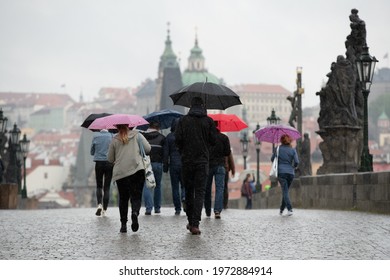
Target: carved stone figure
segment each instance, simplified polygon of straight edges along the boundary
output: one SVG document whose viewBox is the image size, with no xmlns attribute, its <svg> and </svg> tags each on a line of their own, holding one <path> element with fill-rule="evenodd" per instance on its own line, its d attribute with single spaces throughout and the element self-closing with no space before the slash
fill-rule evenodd
<svg viewBox="0 0 390 280">
<path fill-rule="evenodd" d="M 357 9 L 352 9 L 349 17 L 350 21 L 351 32 L 347 37 L 345 44 L 346 50 L 346 56 L 338 55 L 336 61 L 331 63 L 331 72 L 327 74 L 328 80 L 325 86 L 320 91 L 316 93 L 320 98 L 320 111 L 318 122 L 320 130 L 317 133 L 322 137 L 323 141 L 319 146 L 323 156 L 323 164 L 316 173 L 318 174 L 357 172 L 362 148 L 363 103 L 363 98 L 360 83 L 358 80 L 355 63 L 357 58 L 361 53 L 363 48 L 366 44 L 366 25 L 364 21 L 359 18 Z"/>
</svg>

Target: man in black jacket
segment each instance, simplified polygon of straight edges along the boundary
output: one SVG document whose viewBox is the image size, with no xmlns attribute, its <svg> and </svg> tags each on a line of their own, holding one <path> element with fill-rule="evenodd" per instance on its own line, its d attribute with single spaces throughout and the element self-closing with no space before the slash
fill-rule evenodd
<svg viewBox="0 0 390 280">
<path fill-rule="evenodd" d="M 177 148 L 175 138 L 175 130 L 179 119 L 173 119 L 171 127 L 171 132 L 166 136 L 166 140 L 164 145 L 163 168 L 163 172 L 167 173 L 169 169 L 170 180 L 171 178 L 172 195 L 175 211 L 175 215 L 180 215 L 181 209 L 181 203 L 183 203 L 183 211 L 185 211 L 185 192 L 183 183 L 182 178 L 182 167 L 181 156 Z"/>
<path fill-rule="evenodd" d="M 217 137 L 216 144 L 212 146 L 210 150 L 209 171 L 208 180 L 207 180 L 204 204 L 207 218 L 211 216 L 211 204 L 212 182 L 215 177 L 215 191 L 214 212 L 216 220 L 221 218 L 220 214 L 222 211 L 223 207 L 225 176 L 226 172 L 225 167 L 225 158 L 230 155 L 231 151 L 230 146 L 230 142 L 228 137 L 217 129 Z M 217 125 L 217 122 L 214 123 Z"/>
<path fill-rule="evenodd" d="M 192 234 L 197 235 L 201 233 L 199 226 L 204 198 L 207 178 L 209 171 L 209 147 L 216 144 L 216 128 L 214 122 L 207 114 L 203 101 L 200 97 L 193 97 L 191 104 L 191 108 L 186 116 L 181 118 L 177 125 L 175 133 L 176 143 L 182 158 L 182 175 L 185 188 L 186 212 L 188 223 L 187 228 Z"/>
<path fill-rule="evenodd" d="M 143 134 L 151 146 L 150 158 L 153 171 L 156 182 L 156 187 L 152 190 L 144 186 L 143 194 L 146 208 L 145 215 L 151 215 L 152 209 L 154 205 L 154 211 L 156 214 L 160 213 L 161 204 L 162 188 L 161 184 L 162 176 L 163 148 L 165 141 L 165 136 L 159 132 L 159 122 L 151 122 L 149 125 L 149 129 L 145 132 Z"/>
</svg>

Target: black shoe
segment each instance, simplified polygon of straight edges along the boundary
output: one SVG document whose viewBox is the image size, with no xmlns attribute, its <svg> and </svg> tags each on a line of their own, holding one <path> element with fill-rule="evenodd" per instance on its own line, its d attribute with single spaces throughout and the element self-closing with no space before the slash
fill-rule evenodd
<svg viewBox="0 0 390 280">
<path fill-rule="evenodd" d="M 146 210 L 145 215 L 151 215 L 151 212 L 147 211 Z"/>
<path fill-rule="evenodd" d="M 122 224 L 121 228 L 120 229 L 120 233 L 126 233 L 127 231 L 127 225 L 126 224 Z"/>
<path fill-rule="evenodd" d="M 138 218 L 136 214 L 134 212 L 131 216 L 132 222 L 131 228 L 133 232 L 134 232 L 138 231 L 139 227 Z"/>
</svg>

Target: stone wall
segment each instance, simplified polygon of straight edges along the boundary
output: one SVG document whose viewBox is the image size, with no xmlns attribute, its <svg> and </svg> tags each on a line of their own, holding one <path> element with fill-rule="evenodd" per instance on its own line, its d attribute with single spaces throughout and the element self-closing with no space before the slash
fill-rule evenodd
<svg viewBox="0 0 390 280">
<path fill-rule="evenodd" d="M 4 184 L 0 184 L 0 209 L 15 209 L 17 208 L 18 200 L 18 188 L 17 184 L 5 183 Z"/>
<path fill-rule="evenodd" d="M 338 174 L 333 174 L 301 177 L 294 180 L 290 190 L 290 198 L 294 208 L 305 208 L 347 210 L 355 210 L 390 214 L 390 171 L 384 172 L 377 172 Z M 261 193 L 255 194 L 253 200 L 253 208 L 257 209 L 262 208 L 279 208 L 282 195 L 280 186 Z M 245 208 L 246 201 L 245 197 L 240 199 L 229 201 L 229 208 Z"/>
</svg>

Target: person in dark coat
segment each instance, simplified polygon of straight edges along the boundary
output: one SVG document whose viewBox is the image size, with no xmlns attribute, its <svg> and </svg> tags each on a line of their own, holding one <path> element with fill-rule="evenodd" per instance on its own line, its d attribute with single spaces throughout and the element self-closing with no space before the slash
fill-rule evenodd
<svg viewBox="0 0 390 280">
<path fill-rule="evenodd" d="M 150 156 L 152 168 L 156 182 L 156 187 L 152 190 L 144 186 L 143 194 L 145 205 L 146 210 L 144 215 L 151 215 L 153 207 L 156 214 L 160 213 L 162 192 L 161 179 L 162 181 L 163 153 L 163 148 L 165 141 L 165 136 L 159 132 L 159 122 L 151 122 L 147 131 L 142 133 L 151 146 Z"/>
<path fill-rule="evenodd" d="M 185 194 L 184 187 L 181 174 L 182 169 L 181 156 L 177 148 L 175 141 L 175 129 L 179 119 L 173 119 L 171 127 L 171 132 L 166 136 L 166 140 L 163 149 L 163 172 L 167 173 L 169 169 L 170 180 L 171 179 L 172 196 L 175 209 L 175 215 L 180 215 L 181 211 L 181 204 L 183 201 L 183 209 L 185 212 Z"/>
<path fill-rule="evenodd" d="M 231 152 L 229 139 L 226 135 L 222 133 L 217 129 L 216 140 L 216 144 L 210 148 L 209 173 L 207 182 L 206 187 L 205 198 L 204 205 L 207 218 L 211 216 L 211 200 L 212 186 L 213 180 L 215 177 L 215 193 L 214 210 L 214 214 L 216 219 L 220 219 L 223 206 L 224 189 L 225 181 L 225 176 L 226 172 L 225 167 L 225 157 L 229 156 Z"/>
<path fill-rule="evenodd" d="M 175 131 L 176 143 L 182 158 L 182 176 L 185 188 L 186 212 L 188 221 L 187 228 L 192 234 L 196 235 L 200 234 L 199 225 L 201 218 L 202 207 L 204 202 L 205 189 L 209 170 L 209 147 L 216 144 L 216 130 L 214 122 L 207 114 L 203 101 L 200 97 L 194 97 L 191 102 L 191 107 L 187 115 L 183 116 L 178 123 Z"/>
</svg>

